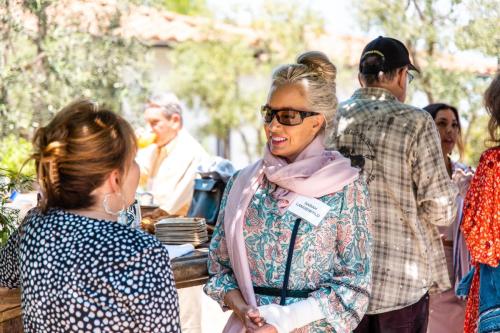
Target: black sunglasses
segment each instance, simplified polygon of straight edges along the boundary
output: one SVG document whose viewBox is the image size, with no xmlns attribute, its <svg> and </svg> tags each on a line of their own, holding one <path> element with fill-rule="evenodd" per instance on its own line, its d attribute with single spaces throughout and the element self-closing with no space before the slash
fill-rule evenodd
<svg viewBox="0 0 500 333">
<path fill-rule="evenodd" d="M 297 110 L 291 109 L 273 109 L 267 105 L 263 105 L 261 108 L 261 112 L 263 119 L 265 123 L 271 123 L 275 116 L 278 122 L 283 125 L 290 126 L 294 126 L 302 124 L 304 118 L 320 114 L 316 112 Z"/>
<path fill-rule="evenodd" d="M 414 80 L 415 76 L 414 74 L 409 71 L 407 71 L 408 81 L 408 83 L 410 83 Z"/>
</svg>

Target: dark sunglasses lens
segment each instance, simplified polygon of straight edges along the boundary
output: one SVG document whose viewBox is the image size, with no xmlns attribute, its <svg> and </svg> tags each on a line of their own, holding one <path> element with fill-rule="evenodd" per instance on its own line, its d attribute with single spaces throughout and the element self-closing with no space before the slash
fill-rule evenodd
<svg viewBox="0 0 500 333">
<path fill-rule="evenodd" d="M 408 72 L 408 80 L 410 84 L 414 79 L 415 78 L 413 74 L 410 72 Z"/>
<path fill-rule="evenodd" d="M 271 123 L 274 117 L 274 115 L 272 111 L 267 111 L 264 118 L 266 123 Z"/>
<path fill-rule="evenodd" d="M 269 123 L 272 122 L 273 116 L 273 111 L 267 108 L 262 108 L 261 113 L 263 119 L 265 123 Z"/>
<path fill-rule="evenodd" d="M 286 125 L 298 125 L 302 123 L 302 119 L 299 112 L 298 111 L 288 110 L 282 110 L 284 111 L 279 111 L 277 114 L 278 120 L 281 124 Z"/>
<path fill-rule="evenodd" d="M 302 123 L 302 119 L 301 115 L 299 111 L 291 110 L 282 110 L 276 111 L 271 109 L 267 107 L 262 107 L 261 112 L 262 116 L 265 123 L 271 123 L 276 115 L 277 120 L 280 124 L 290 126 L 299 125 Z"/>
</svg>

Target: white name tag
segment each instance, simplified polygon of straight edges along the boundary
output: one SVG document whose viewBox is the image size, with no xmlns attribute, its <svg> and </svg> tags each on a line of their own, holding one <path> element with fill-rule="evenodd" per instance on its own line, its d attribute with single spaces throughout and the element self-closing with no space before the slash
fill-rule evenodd
<svg viewBox="0 0 500 333">
<path fill-rule="evenodd" d="M 330 209 L 331 207 L 317 199 L 302 196 L 298 196 L 291 204 L 288 210 L 299 217 L 303 219 L 316 226 L 321 222 Z"/>
</svg>

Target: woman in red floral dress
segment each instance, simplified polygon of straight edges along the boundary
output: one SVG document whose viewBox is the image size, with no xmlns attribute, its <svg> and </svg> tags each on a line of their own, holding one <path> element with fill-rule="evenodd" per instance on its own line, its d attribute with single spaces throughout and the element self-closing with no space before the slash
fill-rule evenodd
<svg viewBox="0 0 500 333">
<path fill-rule="evenodd" d="M 489 121 L 488 127 L 492 141 L 496 147 L 487 150 L 482 154 L 478 168 L 468 190 L 465 202 L 462 230 L 470 252 L 472 262 L 475 267 L 468 296 L 464 333 L 481 332 L 500 332 L 500 268 L 499 264 L 500 256 L 500 74 L 497 74 L 484 95 L 485 107 L 491 117 Z"/>
</svg>

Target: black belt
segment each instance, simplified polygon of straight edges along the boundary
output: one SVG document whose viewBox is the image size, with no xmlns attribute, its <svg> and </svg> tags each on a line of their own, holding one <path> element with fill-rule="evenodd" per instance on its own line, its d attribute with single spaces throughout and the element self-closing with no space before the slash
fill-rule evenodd
<svg viewBox="0 0 500 333">
<path fill-rule="evenodd" d="M 272 296 L 280 297 L 280 305 L 285 305 L 286 297 L 307 298 L 309 293 L 313 291 L 307 290 L 288 290 L 289 278 L 294 249 L 296 239 L 301 220 L 299 217 L 295 221 L 291 236 L 291 238 L 287 258 L 285 270 L 285 274 L 282 288 L 254 287 L 255 293 L 260 294 Z"/>
<path fill-rule="evenodd" d="M 280 288 L 262 287 L 257 287 L 253 287 L 255 294 L 256 294 L 268 296 L 281 297 L 282 295 L 282 289 Z M 286 290 L 286 296 L 284 297 L 301 298 L 308 298 L 310 293 L 314 292 L 314 290 Z"/>
</svg>

